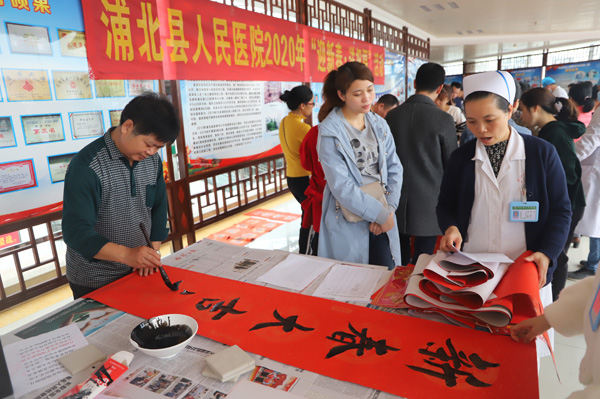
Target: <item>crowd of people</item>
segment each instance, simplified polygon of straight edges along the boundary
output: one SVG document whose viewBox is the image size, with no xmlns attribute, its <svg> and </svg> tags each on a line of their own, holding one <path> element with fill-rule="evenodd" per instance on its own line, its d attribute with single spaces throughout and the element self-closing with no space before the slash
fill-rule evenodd
<svg viewBox="0 0 600 399">
<path fill-rule="evenodd" d="M 427 62 L 419 68 L 415 80 L 415 93 L 400 105 L 394 96 L 386 94 L 375 103 L 375 88 L 372 72 L 362 63 L 348 62 L 327 75 L 322 92 L 324 103 L 318 114 L 319 124 L 293 139 L 297 144 L 293 151 L 283 149 L 287 160 L 293 165 L 300 163 L 310 178 L 302 200 L 295 194 L 303 209 L 302 229 L 309 229 L 310 240 L 300 244 L 301 251 L 342 261 L 393 267 L 415 263 L 421 254 L 433 254 L 435 250 L 500 253 L 515 259 L 527 250 L 533 253 L 526 259 L 536 266 L 542 303 L 549 307 L 550 315 L 529 320 L 513 327 L 513 339 L 528 341 L 552 326 L 567 333 L 585 333 L 588 344 L 586 358 L 593 357 L 595 333 L 600 316 L 596 315 L 591 327 L 584 314 L 590 310 L 592 294 L 600 295 L 594 275 L 600 260 L 600 192 L 595 182 L 600 163 L 600 134 L 600 112 L 596 113 L 598 88 L 587 81 L 570 85 L 568 93 L 551 78 L 543 79 L 543 87 L 530 88 L 503 70 L 465 76 L 463 83 L 446 84 L 443 66 Z M 590 236 L 590 254 L 576 272 L 568 272 L 568 249 L 577 235 Z M 592 370 L 592 361 L 583 359 L 581 377 L 587 392 L 599 393 L 600 370 Z M 281 122 L 280 136 L 297 111 L 298 101 L 291 102 L 293 90 L 282 95 L 292 112 Z M 515 208 L 523 203 L 535 211 L 531 214 L 516 218 Z M 582 281 L 561 294 L 568 278 Z M 313 102 L 311 93 L 302 100 L 307 107 Z M 564 318 L 578 321 L 579 328 L 564 322 Z M 581 309 L 581 313 L 565 315 L 573 308 Z"/>
</svg>

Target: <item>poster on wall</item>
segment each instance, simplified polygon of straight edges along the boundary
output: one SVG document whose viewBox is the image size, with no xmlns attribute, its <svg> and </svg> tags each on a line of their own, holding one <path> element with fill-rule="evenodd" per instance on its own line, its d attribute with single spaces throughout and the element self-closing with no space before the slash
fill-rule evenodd
<svg viewBox="0 0 600 399">
<path fill-rule="evenodd" d="M 90 77 L 94 79 L 101 79 L 230 80 L 283 81 L 322 81 L 327 73 L 348 61 L 358 61 L 367 64 L 373 72 L 377 84 L 383 84 L 385 50 L 382 46 L 273 17 L 206 0 L 180 0 L 176 2 L 149 2 L 138 0 L 127 1 L 127 16 L 118 17 L 122 11 L 106 1 L 82 1 L 86 30 Z M 113 18 L 131 22 L 127 29 L 105 22 Z"/>
<path fill-rule="evenodd" d="M 463 75 L 447 75 L 444 83 L 450 85 L 454 82 L 457 82 L 461 84 L 462 86 L 463 79 Z"/>
<path fill-rule="evenodd" d="M 509 70 L 508 72 L 518 81 L 522 81 L 530 86 L 530 88 L 540 87 L 542 78 L 542 68 L 540 67 L 538 68 L 530 68 Z"/>
<path fill-rule="evenodd" d="M 282 92 L 300 84 L 291 82 L 230 81 L 184 81 L 180 83 L 182 98 L 182 108 L 186 138 L 188 167 L 190 175 L 212 168 L 229 165 L 274 154 L 280 153 L 279 140 L 279 123 L 289 112 L 285 103 L 280 101 L 279 97 Z"/>
<path fill-rule="evenodd" d="M 386 51 L 384 68 L 385 70 L 385 83 L 382 85 L 375 85 L 376 96 L 375 101 L 385 94 L 391 94 L 398 98 L 399 102 L 402 103 L 405 101 L 405 55 L 397 54 L 392 52 Z"/>
<path fill-rule="evenodd" d="M 30 54 L 47 55 L 51 55 L 52 51 L 49 38 L 48 28 L 40 26 L 36 26 L 11 23 L 6 23 L 6 28 L 8 33 L 11 52 L 16 53 Z"/>
<path fill-rule="evenodd" d="M 0 148 L 12 147 L 16 146 L 16 141 L 13 127 L 11 117 L 0 117 Z"/>
<path fill-rule="evenodd" d="M 122 110 L 110 110 L 109 113 L 110 120 L 111 126 L 112 127 L 118 126 L 120 123 L 120 121 Z"/>
<path fill-rule="evenodd" d="M 12 162 L 0 163 L 0 194 L 7 193 L 7 192 L 20 190 L 37 186 L 35 171 L 33 161 L 32 159 L 31 159 Z"/>
<path fill-rule="evenodd" d="M 27 101 L 48 100 L 52 100 L 48 77 L 48 72 L 44 70 L 5 69 L 2 72 L 7 94 L 8 101 Z"/>
<path fill-rule="evenodd" d="M 428 61 L 409 56 L 407 63 L 407 90 L 406 97 L 407 99 L 414 94 L 415 94 L 414 81 L 416 77 L 417 72 L 420 66 L 428 62 Z"/>
<path fill-rule="evenodd" d="M 128 80 L 128 88 L 129 96 L 137 96 L 147 91 L 155 91 L 154 84 L 154 80 Z"/>
<path fill-rule="evenodd" d="M 83 71 L 52 71 L 55 90 L 57 100 L 80 99 L 88 99 L 92 98 L 90 82 L 87 72 Z"/>
<path fill-rule="evenodd" d="M 600 84 L 600 61 L 593 61 L 591 62 L 587 62 L 548 66 L 547 65 L 545 77 L 552 77 L 556 82 L 560 86 L 567 90 L 569 84 L 587 81 L 591 81 L 593 85 Z"/>
<path fill-rule="evenodd" d="M 121 80 L 95 80 L 96 97 L 100 98 L 107 97 L 125 97 L 125 81 Z"/>
<path fill-rule="evenodd" d="M 65 140 L 62 121 L 61 114 L 49 114 L 47 115 L 34 115 L 22 116 L 21 118 L 26 145 L 60 141 Z"/>
<path fill-rule="evenodd" d="M 94 111 L 90 112 L 75 112 L 69 113 L 70 124 L 73 137 L 73 139 L 78 139 L 96 137 L 101 136 L 104 132 L 104 127 L 102 111 Z"/>
<path fill-rule="evenodd" d="M 49 170 L 52 183 L 56 183 L 64 181 L 67 169 L 69 164 L 72 159 L 77 153 L 72 153 L 70 154 L 65 154 L 50 156 L 47 157 L 48 159 Z"/>
<path fill-rule="evenodd" d="M 85 32 L 72 30 L 62 29 L 58 29 L 59 43 L 61 54 L 62 56 L 77 57 L 86 57 L 86 45 Z"/>
</svg>

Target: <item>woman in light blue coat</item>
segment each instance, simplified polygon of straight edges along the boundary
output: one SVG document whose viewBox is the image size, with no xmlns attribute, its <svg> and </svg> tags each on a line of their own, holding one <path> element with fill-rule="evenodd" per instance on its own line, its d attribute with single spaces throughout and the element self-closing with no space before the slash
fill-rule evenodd
<svg viewBox="0 0 600 399">
<path fill-rule="evenodd" d="M 348 62 L 328 74 L 324 82 L 323 95 L 325 101 L 319 113 L 319 120 L 324 120 L 319 126 L 319 137 L 317 149 L 327 183 L 323 195 L 323 209 L 319 242 L 319 256 L 330 258 L 342 261 L 386 266 L 390 269 L 401 264 L 399 238 L 395 214 L 401 191 L 403 170 L 388 126 L 384 119 L 371 112 L 370 108 L 375 96 L 372 73 L 367 66 L 358 62 Z M 376 199 L 361 190 L 361 186 L 377 181 L 381 183 L 386 194 L 387 207 Z M 364 219 L 355 223 L 345 220 L 340 206 Z"/>
</svg>

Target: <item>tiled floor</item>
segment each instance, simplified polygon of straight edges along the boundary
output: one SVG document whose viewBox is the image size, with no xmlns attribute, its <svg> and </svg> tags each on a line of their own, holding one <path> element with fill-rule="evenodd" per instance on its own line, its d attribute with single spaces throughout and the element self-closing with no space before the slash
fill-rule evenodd
<svg viewBox="0 0 600 399">
<path fill-rule="evenodd" d="M 539 376 L 540 398 L 545 399 L 564 399 L 572 392 L 583 387 L 578 381 L 579 364 L 584 354 L 586 345 L 583 336 L 568 338 L 555 334 L 555 355 L 558 372 L 562 383 L 558 380 L 551 357 L 541 359 Z M 0 312 L 0 335 L 4 334 L 69 302 L 72 298 L 68 285 L 51 292 L 13 308 Z M 252 242 L 249 246 L 256 248 L 289 250 L 293 252 L 298 250 L 298 242 L 297 238 L 300 220 L 286 224 Z M 255 208 L 273 209 L 284 212 L 301 213 L 300 207 L 290 194 L 263 204 Z M 197 240 L 221 230 L 246 218 L 243 213 L 217 223 L 197 232 Z M 577 262 L 586 258 L 589 247 L 587 238 L 582 238 L 582 242 L 579 248 L 571 248 L 569 253 L 570 259 L 570 270 L 575 270 Z"/>
</svg>

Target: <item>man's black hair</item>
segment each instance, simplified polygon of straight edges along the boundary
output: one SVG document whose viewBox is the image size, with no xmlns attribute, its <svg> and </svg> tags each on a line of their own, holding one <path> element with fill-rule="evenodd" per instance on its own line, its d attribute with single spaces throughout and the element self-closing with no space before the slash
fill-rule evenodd
<svg viewBox="0 0 600 399">
<path fill-rule="evenodd" d="M 396 96 L 395 96 L 391 94 L 383 94 L 378 100 L 376 104 L 384 104 L 385 108 L 393 107 L 397 106 L 399 103 L 399 101 Z"/>
<path fill-rule="evenodd" d="M 418 70 L 415 78 L 416 90 L 417 91 L 433 92 L 439 87 L 444 84 L 445 78 L 445 72 L 444 68 L 440 65 L 436 63 L 426 63 L 421 66 Z"/>
<path fill-rule="evenodd" d="M 453 88 L 457 88 L 461 90 L 462 90 L 462 85 L 461 83 L 457 81 L 454 81 L 449 85 Z"/>
<path fill-rule="evenodd" d="M 134 98 L 126 105 L 121 114 L 120 124 L 124 124 L 127 120 L 131 120 L 134 124 L 134 133 L 137 135 L 155 135 L 157 140 L 164 143 L 172 143 L 178 136 L 180 129 L 179 119 L 176 111 L 173 105 L 167 97 L 153 92 L 146 92 Z"/>
</svg>

